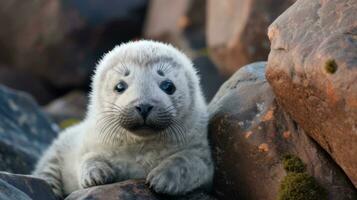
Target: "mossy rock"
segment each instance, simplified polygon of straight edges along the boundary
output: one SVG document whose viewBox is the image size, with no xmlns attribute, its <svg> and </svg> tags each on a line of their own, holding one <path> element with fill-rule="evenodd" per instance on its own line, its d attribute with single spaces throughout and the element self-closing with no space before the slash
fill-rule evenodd
<svg viewBox="0 0 357 200">
<path fill-rule="evenodd" d="M 280 188 L 278 195 L 278 200 L 327 200 L 327 194 L 325 190 L 320 186 L 314 178 L 306 173 L 301 173 L 289 172 L 282 182 Z"/>
<path fill-rule="evenodd" d="M 325 64 L 325 68 L 326 72 L 330 74 L 334 74 L 337 70 L 338 67 L 335 61 L 336 60 L 330 59 L 328 60 L 327 60 Z"/>
<path fill-rule="evenodd" d="M 283 158 L 283 163 L 284 169 L 288 172 L 292 172 L 301 173 L 306 171 L 306 166 L 301 160 L 301 159 L 294 155 L 292 155 L 288 154 L 290 155 L 285 155 Z"/>
</svg>

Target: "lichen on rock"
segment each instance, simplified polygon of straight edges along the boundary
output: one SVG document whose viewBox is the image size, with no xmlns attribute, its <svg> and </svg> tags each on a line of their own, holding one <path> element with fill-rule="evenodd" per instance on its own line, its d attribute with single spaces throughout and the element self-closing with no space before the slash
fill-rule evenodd
<svg viewBox="0 0 357 200">
<path fill-rule="evenodd" d="M 331 59 L 327 60 L 325 64 L 325 68 L 326 72 L 330 74 L 334 74 L 337 70 L 337 68 L 338 68 L 336 63 L 334 59 Z"/>
<path fill-rule="evenodd" d="M 326 190 L 315 180 L 315 178 L 310 175 L 306 172 L 306 166 L 301 160 L 301 159 L 294 155 L 289 154 L 284 156 L 282 160 L 284 168 L 288 174 L 284 178 L 281 183 L 280 188 L 278 194 L 278 200 L 327 200 L 328 198 Z"/>
<path fill-rule="evenodd" d="M 306 166 L 301 160 L 301 159 L 294 155 L 288 154 L 284 156 L 283 155 L 283 160 L 282 160 L 284 168 L 287 172 L 292 172 L 301 173 L 306 171 Z"/>
<path fill-rule="evenodd" d="M 306 173 L 303 173 L 289 172 L 287 176 L 282 181 L 280 190 L 278 194 L 278 200 L 327 200 L 327 194 L 325 190 L 321 187 L 313 177 Z"/>
</svg>

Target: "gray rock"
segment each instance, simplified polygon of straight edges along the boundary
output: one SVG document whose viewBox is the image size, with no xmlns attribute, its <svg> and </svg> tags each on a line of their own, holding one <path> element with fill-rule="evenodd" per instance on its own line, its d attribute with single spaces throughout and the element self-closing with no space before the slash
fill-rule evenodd
<svg viewBox="0 0 357 200">
<path fill-rule="evenodd" d="M 23 175 L 12 174 L 4 172 L 0 172 L 0 183 L 5 185 L 12 190 L 8 192 L 0 189 L 0 199 L 3 200 L 2 196 L 8 195 L 12 200 L 24 199 L 45 200 L 56 200 L 55 196 L 50 187 L 44 180 L 37 178 L 31 176 Z"/>
<path fill-rule="evenodd" d="M 31 198 L 21 191 L 15 187 L 0 179 L 0 199 L 3 200 L 31 200 Z"/>
<path fill-rule="evenodd" d="M 128 180 L 121 182 L 112 184 L 97 186 L 76 191 L 69 195 L 65 200 L 83 200 L 87 199 L 96 200 L 215 200 L 215 198 L 205 193 L 197 191 L 198 192 L 193 192 L 184 196 L 172 196 L 160 195 L 155 193 L 151 191 L 147 185 L 145 184 L 145 180 Z"/>
<path fill-rule="evenodd" d="M 52 123 L 41 111 L 39 107 L 31 97 L 25 93 L 13 90 L 0 85 L 0 161 L 0 170 L 18 173 L 28 173 L 32 170 L 35 163 L 41 154 L 50 143 L 55 136 L 57 135 Z"/>
</svg>

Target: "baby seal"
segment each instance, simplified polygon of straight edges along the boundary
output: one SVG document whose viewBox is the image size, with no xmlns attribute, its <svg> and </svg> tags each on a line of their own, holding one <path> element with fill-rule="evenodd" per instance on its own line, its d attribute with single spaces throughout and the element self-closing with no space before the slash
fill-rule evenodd
<svg viewBox="0 0 357 200">
<path fill-rule="evenodd" d="M 51 186 L 58 197 L 62 197 L 78 189 L 131 179 L 145 178 L 148 184 L 154 191 L 171 195 L 178 195 L 187 193 L 195 189 L 204 188 L 211 184 L 213 173 L 213 164 L 207 137 L 207 128 L 208 120 L 207 107 L 200 88 L 199 79 L 191 61 L 182 53 L 172 46 L 157 42 L 144 40 L 119 45 L 105 55 L 97 65 L 92 82 L 92 89 L 87 114 L 84 120 L 79 124 L 64 130 L 45 153 L 38 163 L 33 174 L 46 180 Z"/>
</svg>

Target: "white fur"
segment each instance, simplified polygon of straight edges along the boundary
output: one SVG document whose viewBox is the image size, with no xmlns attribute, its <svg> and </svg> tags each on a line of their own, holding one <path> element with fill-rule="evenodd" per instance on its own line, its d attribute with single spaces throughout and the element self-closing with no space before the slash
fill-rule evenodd
<svg viewBox="0 0 357 200">
<path fill-rule="evenodd" d="M 45 179 L 52 186 L 55 193 L 61 197 L 81 188 L 134 178 L 145 178 L 150 186 L 157 192 L 171 194 L 184 194 L 195 189 L 210 185 L 213 174 L 213 167 L 207 137 L 207 109 L 199 83 L 199 79 L 191 62 L 187 57 L 172 46 L 152 41 L 137 41 L 116 46 L 113 50 L 106 54 L 98 64 L 92 82 L 92 90 L 86 118 L 80 123 L 63 131 L 46 152 L 35 169 L 34 174 Z M 139 103 L 153 103 L 158 110 L 171 105 L 169 116 L 180 122 L 180 128 L 166 129 L 157 133 L 148 132 L 147 136 L 140 136 L 121 127 L 102 133 L 100 128 L 106 127 L 100 120 L 105 111 L 114 111 L 108 103 L 122 107 L 129 108 Z M 166 79 L 172 80 L 176 87 L 176 92 L 172 95 L 168 95 L 159 88 L 159 84 Z M 116 93 L 113 89 L 119 80 L 125 80 L 129 88 L 122 94 Z M 169 65 L 164 77 L 157 74 L 157 69 L 164 64 Z M 139 119 L 136 113 L 130 109 L 129 117 Z M 120 71 L 128 68 L 130 73 L 126 78 Z M 153 111 L 152 118 L 156 120 L 155 113 L 160 111 Z M 156 59 L 151 66 L 147 64 Z M 178 64 L 170 67 L 171 62 Z M 109 133 L 116 133 L 108 137 Z"/>
</svg>

